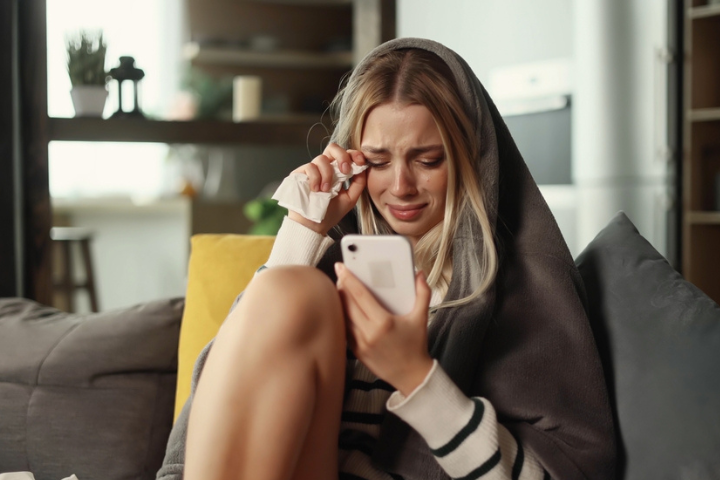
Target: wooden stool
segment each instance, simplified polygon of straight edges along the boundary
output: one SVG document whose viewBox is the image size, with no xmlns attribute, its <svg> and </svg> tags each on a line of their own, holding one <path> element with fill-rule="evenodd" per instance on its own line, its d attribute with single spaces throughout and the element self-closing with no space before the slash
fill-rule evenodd
<svg viewBox="0 0 720 480">
<path fill-rule="evenodd" d="M 99 312 L 98 303 L 90 250 L 90 242 L 94 233 L 89 229 L 77 227 L 53 227 L 50 233 L 51 239 L 58 247 L 62 264 L 62 274 L 59 280 L 54 281 L 55 293 L 62 295 L 65 299 L 69 313 L 75 311 L 74 300 L 75 290 L 84 289 L 89 293 L 91 312 Z M 84 283 L 76 283 L 73 277 L 73 265 L 72 246 L 73 242 L 80 245 L 82 261 L 84 265 L 85 279 Z"/>
</svg>

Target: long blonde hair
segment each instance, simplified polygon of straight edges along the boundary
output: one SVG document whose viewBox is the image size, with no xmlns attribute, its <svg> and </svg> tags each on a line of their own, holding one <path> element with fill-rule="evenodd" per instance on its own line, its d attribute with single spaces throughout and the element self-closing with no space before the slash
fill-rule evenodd
<svg viewBox="0 0 720 480">
<path fill-rule="evenodd" d="M 415 246 L 415 262 L 417 267 L 426 273 L 429 287 L 439 289 L 444 299 L 451 279 L 453 242 L 462 214 L 468 214 L 477 218 L 482 236 L 480 262 L 482 274 L 479 285 L 472 294 L 459 300 L 444 302 L 435 308 L 443 308 L 467 303 L 481 295 L 491 286 L 497 273 L 498 257 L 486 208 L 486 198 L 473 163 L 479 150 L 474 127 L 466 112 L 453 76 L 447 64 L 433 53 L 418 49 L 402 49 L 392 51 L 373 60 L 364 71 L 357 73 L 338 94 L 331 107 L 337 120 L 334 136 L 337 143 L 347 148 L 359 149 L 364 125 L 370 110 L 384 103 L 416 104 L 425 106 L 431 113 L 442 137 L 448 168 L 448 180 L 444 220 L 424 234 Z M 366 189 L 356 205 L 361 234 L 389 234 L 394 232 L 375 207 Z"/>
</svg>

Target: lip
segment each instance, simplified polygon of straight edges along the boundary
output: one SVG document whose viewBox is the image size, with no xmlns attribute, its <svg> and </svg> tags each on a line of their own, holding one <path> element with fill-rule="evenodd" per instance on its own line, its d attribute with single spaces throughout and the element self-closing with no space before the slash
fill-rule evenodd
<svg viewBox="0 0 720 480">
<path fill-rule="evenodd" d="M 388 204 L 387 206 L 391 214 L 396 218 L 400 220 L 411 220 L 415 218 L 420 215 L 427 204 L 403 205 L 392 205 Z"/>
</svg>

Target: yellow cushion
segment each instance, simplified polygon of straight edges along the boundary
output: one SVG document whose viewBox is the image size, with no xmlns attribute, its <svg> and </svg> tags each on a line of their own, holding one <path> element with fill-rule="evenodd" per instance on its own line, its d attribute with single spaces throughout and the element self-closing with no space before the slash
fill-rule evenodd
<svg viewBox="0 0 720 480">
<path fill-rule="evenodd" d="M 204 347 L 216 334 L 237 295 L 244 290 L 258 268 L 267 261 L 275 238 L 270 236 L 232 235 L 231 234 L 215 235 L 204 234 L 192 236 L 185 310 L 183 316 L 179 342 L 178 371 L 175 411 L 176 419 L 190 394 L 191 386 L 191 375 L 196 358 Z"/>
</svg>

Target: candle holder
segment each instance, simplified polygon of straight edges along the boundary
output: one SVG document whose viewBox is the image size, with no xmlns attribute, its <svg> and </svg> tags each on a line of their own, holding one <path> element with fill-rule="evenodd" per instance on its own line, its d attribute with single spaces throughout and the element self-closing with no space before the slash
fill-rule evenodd
<svg viewBox="0 0 720 480">
<path fill-rule="evenodd" d="M 121 56 L 119 59 L 120 65 L 110 70 L 109 75 L 118 82 L 118 89 L 119 101 L 118 110 L 109 118 L 145 118 L 138 104 L 138 83 L 145 75 L 143 70 L 136 67 L 134 58 L 129 56 Z M 123 111 L 122 90 L 122 83 L 127 80 L 132 81 L 133 87 L 133 111 Z"/>
</svg>

